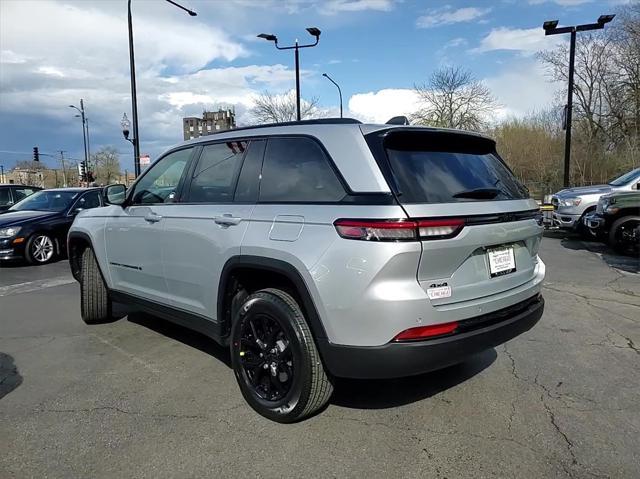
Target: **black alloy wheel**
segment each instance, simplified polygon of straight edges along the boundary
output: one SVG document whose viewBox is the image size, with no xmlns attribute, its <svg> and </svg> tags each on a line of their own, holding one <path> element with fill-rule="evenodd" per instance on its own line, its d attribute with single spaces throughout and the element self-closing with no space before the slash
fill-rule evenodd
<svg viewBox="0 0 640 479">
<path fill-rule="evenodd" d="M 333 386 L 326 373 L 304 314 L 296 301 L 290 294 L 278 289 L 269 288 L 258 291 L 247 297 L 233 321 L 231 336 L 231 359 L 235 376 L 244 398 L 255 411 L 267 418 L 278 422 L 289 423 L 300 420 L 314 413 L 327 403 L 333 391 Z"/>
<path fill-rule="evenodd" d="M 244 374 L 257 396 L 266 401 L 279 401 L 286 397 L 291 389 L 292 381 L 294 374 L 294 360 L 290 347 L 290 340 L 277 319 L 262 313 L 242 320 L 240 338 L 240 350 L 239 354 Z"/>
</svg>

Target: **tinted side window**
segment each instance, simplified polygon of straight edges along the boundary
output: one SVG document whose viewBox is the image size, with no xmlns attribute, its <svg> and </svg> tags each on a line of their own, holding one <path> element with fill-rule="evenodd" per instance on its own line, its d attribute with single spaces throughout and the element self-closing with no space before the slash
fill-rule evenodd
<svg viewBox="0 0 640 479">
<path fill-rule="evenodd" d="M 9 188 L 0 188 L 0 206 L 4 206 L 11 205 L 12 203 L 11 197 L 10 193 Z"/>
<path fill-rule="evenodd" d="M 132 198 L 133 204 L 147 204 L 168 203 L 173 202 L 179 182 L 192 152 L 192 148 L 186 148 L 172 153 L 164 157 L 152 166 L 136 185 Z"/>
<path fill-rule="evenodd" d="M 186 202 L 226 203 L 232 201 L 237 175 L 242 163 L 242 159 L 247 148 L 247 141 L 232 141 L 228 142 L 204 146 L 199 160 L 194 172 L 189 192 L 186 198 Z"/>
<path fill-rule="evenodd" d="M 35 192 L 35 190 L 30 188 L 16 188 L 13 190 L 15 202 L 19 201 L 29 196 Z"/>
<path fill-rule="evenodd" d="M 237 202 L 255 202 L 258 198 L 258 192 L 259 180 L 263 157 L 266 144 L 266 140 L 252 140 L 247 151 L 237 185 L 234 200 Z"/>
<path fill-rule="evenodd" d="M 260 200 L 270 202 L 332 202 L 339 201 L 345 196 L 345 192 L 329 163 L 323 151 L 316 142 L 308 138 L 273 138 L 268 141 L 264 162 L 260 187 Z"/>
<path fill-rule="evenodd" d="M 80 198 L 75 206 L 75 208 L 89 209 L 99 207 L 101 206 L 100 201 L 100 192 L 96 190 L 85 194 Z"/>
</svg>

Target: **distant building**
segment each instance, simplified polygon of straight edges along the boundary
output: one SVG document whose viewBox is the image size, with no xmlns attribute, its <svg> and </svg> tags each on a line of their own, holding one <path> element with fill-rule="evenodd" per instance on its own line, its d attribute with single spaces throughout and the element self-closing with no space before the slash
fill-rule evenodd
<svg viewBox="0 0 640 479">
<path fill-rule="evenodd" d="M 214 133 L 219 131 L 232 129 L 236 127 L 235 118 L 235 113 L 233 109 L 218 109 L 218 111 L 204 111 L 202 118 L 196 117 L 189 117 L 183 118 L 183 135 L 185 140 L 196 138 Z"/>
</svg>

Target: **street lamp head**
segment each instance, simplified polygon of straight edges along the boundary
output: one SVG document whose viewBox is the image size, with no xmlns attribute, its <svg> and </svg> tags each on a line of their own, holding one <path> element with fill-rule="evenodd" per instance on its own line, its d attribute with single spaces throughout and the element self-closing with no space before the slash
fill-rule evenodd
<svg viewBox="0 0 640 479">
<path fill-rule="evenodd" d="M 318 28 L 314 27 L 308 27 L 310 28 L 306 28 L 309 34 L 317 38 L 319 38 L 321 34 L 321 32 Z"/>
<path fill-rule="evenodd" d="M 322 75 L 323 77 L 327 77 L 329 76 L 325 73 L 323 73 Z"/>
<path fill-rule="evenodd" d="M 277 38 L 275 35 L 271 34 L 268 34 L 262 33 L 256 36 L 259 38 L 262 38 L 268 41 L 272 41 L 277 42 Z"/>
<path fill-rule="evenodd" d="M 615 15 L 616 14 L 605 14 L 607 15 L 602 15 L 598 18 L 597 23 L 603 25 L 610 22 L 614 19 Z"/>
<path fill-rule="evenodd" d="M 125 112 L 121 121 L 122 130 L 124 138 L 128 140 L 129 138 L 130 126 L 130 122 Z"/>
<path fill-rule="evenodd" d="M 195 11 L 189 10 L 188 9 L 188 14 L 193 17 L 197 16 L 197 13 Z"/>
<path fill-rule="evenodd" d="M 543 24 L 543 28 L 545 31 L 549 31 L 555 29 L 559 23 L 558 20 L 551 20 L 549 21 L 545 21 Z"/>
</svg>

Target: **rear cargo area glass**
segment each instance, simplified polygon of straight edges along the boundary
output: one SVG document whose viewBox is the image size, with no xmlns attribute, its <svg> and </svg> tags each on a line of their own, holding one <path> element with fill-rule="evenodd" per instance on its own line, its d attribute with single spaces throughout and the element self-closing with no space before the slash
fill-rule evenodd
<svg viewBox="0 0 640 479">
<path fill-rule="evenodd" d="M 384 139 L 384 147 L 396 185 L 401 203 L 449 203 L 479 201 L 493 201 L 523 199 L 529 197 L 527 190 L 521 185 L 497 155 L 492 141 L 484 138 L 447 133 L 403 132 L 394 134 Z"/>
</svg>

